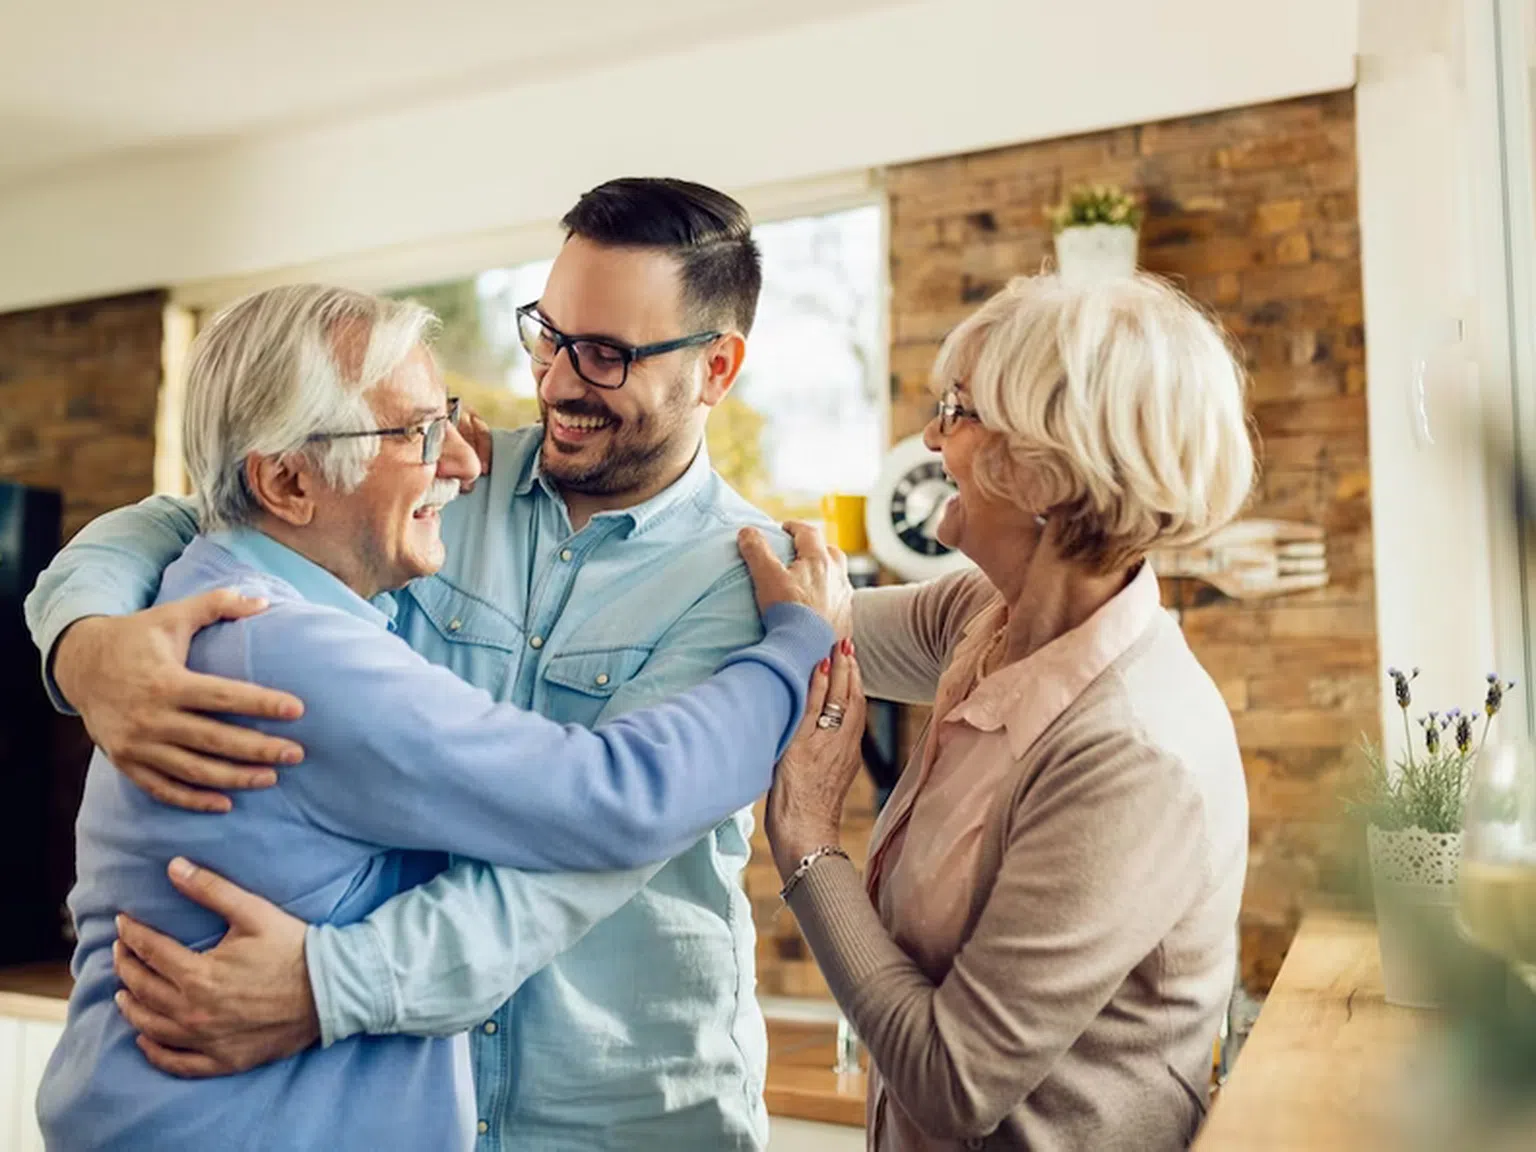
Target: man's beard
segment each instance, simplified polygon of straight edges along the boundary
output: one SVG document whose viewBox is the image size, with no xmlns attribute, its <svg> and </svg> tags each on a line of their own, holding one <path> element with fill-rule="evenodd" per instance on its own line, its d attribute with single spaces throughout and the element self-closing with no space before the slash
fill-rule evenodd
<svg viewBox="0 0 1536 1152">
<path fill-rule="evenodd" d="M 600 460 L 579 461 L 583 448 L 572 451 L 561 446 L 548 434 L 548 406 L 540 401 L 541 419 L 546 429 L 540 458 L 541 469 L 564 489 L 586 495 L 613 496 L 647 487 L 665 467 L 680 435 L 686 434 L 690 390 L 688 379 L 681 374 L 674 379 L 661 403 L 651 412 L 623 421 L 598 401 L 586 399 L 555 404 L 554 409 L 564 416 L 605 418 L 614 422 L 606 431 L 609 445 Z"/>
</svg>

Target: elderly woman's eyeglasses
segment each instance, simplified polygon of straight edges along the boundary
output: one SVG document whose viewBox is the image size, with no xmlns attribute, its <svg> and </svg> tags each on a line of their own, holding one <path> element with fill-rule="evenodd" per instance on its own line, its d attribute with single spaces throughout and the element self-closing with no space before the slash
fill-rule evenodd
<svg viewBox="0 0 1536 1152">
<path fill-rule="evenodd" d="M 948 436 L 961 420 L 979 420 L 979 414 L 974 410 L 962 404 L 957 389 L 951 388 L 944 392 L 936 407 L 940 433 Z"/>
<path fill-rule="evenodd" d="M 412 440 L 419 436 L 422 442 L 422 464 L 427 465 L 435 464 L 440 460 L 449 425 L 458 426 L 461 404 L 459 397 L 449 397 L 446 414 L 421 423 L 402 427 L 351 432 L 319 433 L 307 436 L 307 442 L 375 436 L 400 438 Z"/>
<path fill-rule="evenodd" d="M 516 308 L 520 341 L 532 360 L 541 367 L 550 365 L 562 348 L 566 349 L 572 366 L 581 379 L 596 387 L 609 390 L 621 388 L 626 382 L 631 365 L 636 361 L 678 350 L 703 345 L 720 337 L 723 333 L 715 330 L 699 332 L 685 337 L 638 346 L 629 345 L 604 338 L 565 335 L 537 313 L 537 302 Z"/>
</svg>

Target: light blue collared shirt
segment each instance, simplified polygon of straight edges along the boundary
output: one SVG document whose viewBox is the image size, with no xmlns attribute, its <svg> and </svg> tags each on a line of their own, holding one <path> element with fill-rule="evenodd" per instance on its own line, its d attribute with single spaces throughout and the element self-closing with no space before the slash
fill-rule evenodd
<svg viewBox="0 0 1536 1152">
<path fill-rule="evenodd" d="M 365 1032 L 448 1033 L 471 1026 L 482 1150 L 494 1152 L 594 1149 L 757 1149 L 766 1142 L 766 1038 L 755 996 L 752 921 L 739 876 L 749 854 L 750 814 L 743 810 L 665 865 L 626 877 L 550 877 L 463 861 L 426 885 L 388 902 L 353 928 L 312 927 L 306 952 L 327 1042 Z M 496 435 L 494 472 L 442 515 L 448 565 L 398 595 L 397 628 L 416 650 L 493 694 L 562 722 L 592 724 L 699 683 L 729 654 L 761 637 L 751 586 L 735 548 L 741 524 L 771 525 L 712 472 L 703 451 L 676 485 L 637 508 L 600 514 L 573 533 L 562 499 L 537 469 L 538 429 Z M 142 607 L 164 561 L 183 545 L 191 525 L 186 508 L 162 499 L 114 514 L 83 531 L 44 577 L 27 606 L 35 637 L 44 653 L 73 618 Z"/>
</svg>

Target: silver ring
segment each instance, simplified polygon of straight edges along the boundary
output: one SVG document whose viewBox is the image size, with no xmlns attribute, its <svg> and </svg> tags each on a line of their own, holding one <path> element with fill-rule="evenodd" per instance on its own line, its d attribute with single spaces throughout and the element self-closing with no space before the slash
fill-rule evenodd
<svg viewBox="0 0 1536 1152">
<path fill-rule="evenodd" d="M 837 716 L 842 716 L 846 710 L 844 705 L 832 701 L 828 701 L 823 704 L 822 713 Z"/>
<path fill-rule="evenodd" d="M 842 726 L 843 720 L 843 716 L 823 711 L 817 718 L 816 725 L 819 729 L 828 730 L 834 730 L 838 729 Z"/>
</svg>

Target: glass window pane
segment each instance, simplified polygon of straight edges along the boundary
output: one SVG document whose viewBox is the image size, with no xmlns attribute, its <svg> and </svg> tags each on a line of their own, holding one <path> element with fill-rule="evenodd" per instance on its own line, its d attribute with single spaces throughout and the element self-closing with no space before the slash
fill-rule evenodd
<svg viewBox="0 0 1536 1152">
<path fill-rule="evenodd" d="M 811 512 L 823 492 L 866 493 L 876 478 L 885 445 L 885 403 L 879 342 L 883 288 L 881 208 L 873 205 L 827 215 L 797 218 L 758 226 L 755 233 L 763 254 L 764 286 L 742 376 L 734 392 L 763 419 L 760 447 L 766 497 Z"/>
</svg>

